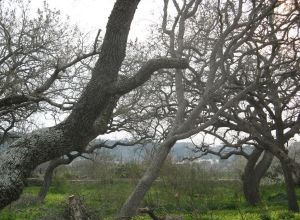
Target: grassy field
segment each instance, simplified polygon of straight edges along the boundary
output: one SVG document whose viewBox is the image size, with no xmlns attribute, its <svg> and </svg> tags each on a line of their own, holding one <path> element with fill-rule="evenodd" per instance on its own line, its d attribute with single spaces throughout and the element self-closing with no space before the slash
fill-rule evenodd
<svg viewBox="0 0 300 220">
<path fill-rule="evenodd" d="M 172 183 L 164 179 L 159 179 L 148 193 L 143 202 L 142 206 L 148 206 L 155 207 L 157 215 L 178 215 L 182 216 L 187 220 L 229 220 L 233 219 L 250 220 L 259 219 L 263 220 L 276 219 L 280 220 L 289 219 L 300 219 L 300 214 L 295 214 L 288 212 L 286 207 L 287 202 L 283 186 L 279 185 L 267 186 L 262 188 L 263 202 L 255 208 L 247 206 L 243 198 L 240 183 L 207 181 L 199 182 L 200 181 L 181 183 L 176 185 L 176 181 Z M 69 195 L 74 194 L 80 195 L 83 199 L 94 219 L 112 219 L 134 186 L 136 180 L 118 179 L 100 183 L 71 183 L 64 179 L 60 178 L 55 180 L 48 195 L 44 204 L 37 204 L 35 198 L 39 189 L 39 186 L 31 186 L 26 188 L 20 200 L 11 205 L 0 213 L 0 220 L 32 220 L 43 219 L 47 220 L 56 219 L 63 215 L 66 205 L 66 201 Z M 135 218 L 137 220 L 150 219 L 148 216 L 142 215 Z"/>
</svg>

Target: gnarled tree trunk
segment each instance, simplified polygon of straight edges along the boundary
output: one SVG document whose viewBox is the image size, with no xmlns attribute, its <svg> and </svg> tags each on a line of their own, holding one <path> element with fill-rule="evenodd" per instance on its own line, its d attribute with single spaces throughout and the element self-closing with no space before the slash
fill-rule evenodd
<svg viewBox="0 0 300 220">
<path fill-rule="evenodd" d="M 91 79 L 84 90 L 77 103 L 75 104 L 71 113 L 64 122 L 54 127 L 38 130 L 19 139 L 0 155 L 0 208 L 2 208 L 18 198 L 22 191 L 25 179 L 35 167 L 42 163 L 67 154 L 72 151 L 80 151 L 92 140 L 99 135 L 106 132 L 108 123 L 111 118 L 113 110 L 119 97 L 124 94 L 141 85 L 150 78 L 151 74 L 155 71 L 162 68 L 188 68 L 188 62 L 183 59 L 172 59 L 164 58 L 149 60 L 138 70 L 134 76 L 120 81 L 118 79 L 118 73 L 126 53 L 127 40 L 131 23 L 138 4 L 140 0 L 117 0 L 108 21 L 106 31 L 98 60 L 92 71 Z"/>
<path fill-rule="evenodd" d="M 105 132 L 107 124 L 111 117 L 111 113 L 115 106 L 116 100 L 114 96 L 108 93 L 108 85 L 117 78 L 118 71 L 124 56 L 127 37 L 126 30 L 129 31 L 129 26 L 138 1 L 127 1 L 123 0 L 117 2 L 110 18 L 106 35 L 102 48 L 102 53 L 92 73 L 92 78 L 82 95 L 79 99 L 69 117 L 63 122 L 56 126 L 39 130 L 25 136 L 19 139 L 0 155 L 0 207 L 3 207 L 19 197 L 24 185 L 24 180 L 36 166 L 42 163 L 61 156 L 73 151 L 79 151 L 100 133 Z M 97 128 L 94 123 L 101 116 L 101 123 Z M 121 17 L 119 13 L 124 13 Z M 114 45 L 113 49 L 110 45 Z"/>
<path fill-rule="evenodd" d="M 297 200 L 297 196 L 296 194 L 294 181 L 292 175 L 292 170 L 283 162 L 281 162 L 281 164 L 284 176 L 285 183 L 288 200 L 288 205 L 290 210 L 295 212 L 299 212 L 299 208 Z"/>
<path fill-rule="evenodd" d="M 264 154 L 260 161 L 257 163 L 260 157 L 263 152 L 263 150 L 259 149 L 254 149 L 254 151 L 253 151 L 248 159 L 244 172 L 243 177 L 243 189 L 245 198 L 247 202 L 251 205 L 255 205 L 259 203 L 260 201 L 260 196 L 259 187 L 261 180 L 270 166 L 272 162 L 274 156 L 269 152 L 264 150 Z"/>
<path fill-rule="evenodd" d="M 294 173 L 298 176 L 300 176 L 300 165 L 288 156 L 287 152 L 281 148 L 270 145 L 269 148 L 273 155 L 277 157 L 279 160 L 281 164 L 284 175 L 284 178 L 288 200 L 288 205 L 290 210 L 295 212 L 299 212 L 299 207 L 297 202 L 297 198 L 295 190 L 295 185 L 293 177 L 293 173 Z"/>
</svg>

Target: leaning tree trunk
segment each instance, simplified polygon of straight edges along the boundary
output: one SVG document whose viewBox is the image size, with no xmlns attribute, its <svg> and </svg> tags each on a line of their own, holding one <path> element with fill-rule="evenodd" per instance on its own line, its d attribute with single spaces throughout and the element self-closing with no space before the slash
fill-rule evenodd
<svg viewBox="0 0 300 220">
<path fill-rule="evenodd" d="M 260 202 L 259 187 L 258 179 L 255 172 L 255 166 L 257 162 L 263 151 L 255 148 L 249 157 L 246 165 L 244 171 L 242 179 L 243 183 L 243 190 L 246 201 L 251 205 L 255 205 Z"/>
<path fill-rule="evenodd" d="M 260 196 L 259 187 L 261 180 L 270 166 L 272 162 L 274 156 L 269 152 L 264 150 L 264 154 L 260 161 L 257 163 L 263 151 L 259 149 L 254 149 L 254 150 L 248 159 L 248 161 L 245 168 L 243 176 L 243 189 L 245 198 L 248 203 L 249 204 L 254 206 L 260 202 Z"/>
<path fill-rule="evenodd" d="M 272 154 L 278 158 L 281 164 L 284 175 L 284 177 L 288 199 L 288 205 L 290 210 L 292 211 L 299 212 L 299 207 L 297 202 L 297 198 L 295 190 L 295 184 L 293 178 L 293 172 L 298 176 L 300 176 L 300 165 L 290 158 L 285 150 L 282 149 L 277 146 L 272 146 L 271 144 L 269 148 L 272 153 Z"/>
<path fill-rule="evenodd" d="M 281 164 L 284 176 L 285 183 L 288 200 L 288 205 L 290 210 L 295 212 L 299 212 L 299 208 L 297 200 L 297 194 L 296 196 L 295 186 L 292 174 L 292 170 L 283 162 L 281 162 Z"/>
<path fill-rule="evenodd" d="M 152 184 L 158 176 L 161 168 L 170 150 L 175 143 L 176 141 L 172 140 L 172 138 L 170 139 L 166 139 L 159 147 L 150 165 L 146 171 L 143 176 L 139 181 L 134 190 L 127 200 L 123 205 L 119 214 L 117 217 L 118 220 L 127 220 L 131 219 L 133 215 L 135 215 L 138 208 L 146 193 L 150 188 Z"/>
<path fill-rule="evenodd" d="M 122 80 L 118 80 L 118 74 L 126 53 L 127 40 L 131 23 L 137 7 L 140 0 L 117 0 L 108 21 L 106 30 L 98 60 L 92 70 L 91 79 L 85 88 L 77 103 L 73 107 L 72 111 L 65 121 L 58 125 L 53 127 L 39 130 L 32 133 L 21 138 L 15 142 L 6 150 L 1 153 L 0 158 L 0 208 L 4 207 L 13 201 L 18 199 L 24 187 L 24 182 L 34 168 L 40 164 L 58 157 L 68 154 L 69 152 L 76 151 L 80 152 L 88 143 L 99 135 L 105 133 L 118 99 L 122 95 L 141 85 L 149 79 L 152 73 L 162 68 L 179 68 L 183 69 L 188 67 L 188 61 L 183 59 L 163 58 L 149 60 L 138 70 L 134 76 Z"/>
<path fill-rule="evenodd" d="M 106 31 L 98 60 L 91 74 L 91 79 L 78 101 L 75 105 L 71 113 L 65 121 L 54 127 L 39 130 L 23 137 L 19 139 L 0 155 L 0 208 L 4 207 L 13 201 L 19 198 L 24 186 L 24 182 L 26 178 L 35 167 L 42 163 L 64 155 L 72 151 L 79 151 L 86 146 L 89 142 L 100 134 L 105 132 L 116 102 L 116 93 L 112 93 L 112 87 L 117 81 L 118 73 L 125 56 L 127 40 L 131 22 L 138 4 L 140 0 L 117 0 L 108 21 Z M 98 125 L 94 122 L 97 121 L 104 130 L 97 129 Z M 103 117 L 97 120 L 102 115 Z"/>
<path fill-rule="evenodd" d="M 245 199 L 249 205 L 253 206 L 257 205 L 260 201 L 259 184 L 255 176 L 255 173 L 253 169 L 250 173 L 249 170 L 246 174 L 246 172 L 244 173 L 243 184 L 243 190 L 245 198 Z"/>
<path fill-rule="evenodd" d="M 40 202 L 44 202 L 46 196 L 49 190 L 52 180 L 54 170 L 60 165 L 69 164 L 72 160 L 69 158 L 59 157 L 61 158 L 57 158 L 51 161 L 50 162 L 45 172 L 44 177 L 43 183 L 40 189 L 38 196 L 38 201 Z"/>
</svg>

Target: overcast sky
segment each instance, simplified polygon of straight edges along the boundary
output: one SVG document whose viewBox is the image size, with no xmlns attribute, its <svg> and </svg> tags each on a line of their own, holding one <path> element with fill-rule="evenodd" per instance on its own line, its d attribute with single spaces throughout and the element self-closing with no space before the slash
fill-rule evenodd
<svg viewBox="0 0 300 220">
<path fill-rule="evenodd" d="M 69 16 L 71 23 L 78 25 L 81 30 L 85 33 L 96 33 L 99 28 L 103 30 L 102 34 L 104 33 L 107 21 L 114 4 L 116 0 L 46 0 L 51 8 L 55 8 L 61 11 L 63 16 Z M 161 23 L 160 16 L 162 14 L 163 0 L 141 0 L 134 18 L 129 37 L 132 38 L 138 38 L 141 40 L 145 39 L 148 33 L 149 27 L 153 24 Z M 31 0 L 33 8 L 32 7 L 33 12 L 37 10 L 37 8 L 42 7 L 44 0 Z M 48 123 L 44 123 L 48 126 L 53 125 L 53 121 L 49 120 Z M 296 134 L 296 139 L 300 141 L 300 136 Z"/>
<path fill-rule="evenodd" d="M 87 32 L 96 33 L 99 28 L 103 30 L 103 34 L 105 29 L 108 18 L 115 2 L 115 0 L 46 0 L 51 8 L 55 8 L 60 10 L 63 15 L 67 15 L 70 17 L 70 21 L 78 25 L 82 31 Z M 150 25 L 159 22 L 159 18 L 162 13 L 162 0 L 142 0 L 135 15 L 130 34 L 130 38 L 137 38 L 143 39 L 147 36 L 148 30 Z M 33 7 L 33 11 L 36 11 L 38 7 L 42 7 L 44 0 L 32 0 Z"/>
</svg>

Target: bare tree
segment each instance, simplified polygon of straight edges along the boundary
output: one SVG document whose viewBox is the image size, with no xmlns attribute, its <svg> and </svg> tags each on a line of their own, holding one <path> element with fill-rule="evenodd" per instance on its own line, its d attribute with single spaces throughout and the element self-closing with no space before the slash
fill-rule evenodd
<svg viewBox="0 0 300 220">
<path fill-rule="evenodd" d="M 1 177 L 0 184 L 0 207 L 3 207 L 18 198 L 24 186 L 24 180 L 35 167 L 42 163 L 69 153 L 69 152 L 76 151 L 80 152 L 87 144 L 97 136 L 106 132 L 107 125 L 112 115 L 112 113 L 120 96 L 132 90 L 141 85 L 150 78 L 152 73 L 161 68 L 186 68 L 188 65 L 186 60 L 174 58 L 161 58 L 148 60 L 132 77 L 123 78 L 119 80 L 118 74 L 126 53 L 127 40 L 131 22 L 135 13 L 139 0 L 117 0 L 111 13 L 97 62 L 91 72 L 91 78 L 78 100 L 74 105 L 70 114 L 64 121 L 53 127 L 38 130 L 26 135 L 19 139 L 11 145 L 0 156 Z"/>
<path fill-rule="evenodd" d="M 223 146 L 217 146 L 215 143 L 211 144 L 205 144 L 205 135 L 201 146 L 194 143 L 195 149 L 192 149 L 193 155 L 184 159 L 191 160 L 195 160 L 200 158 L 206 155 L 210 154 L 218 156 L 221 160 L 225 160 L 235 155 L 244 157 L 246 160 L 246 165 L 243 174 L 242 173 L 243 190 L 246 201 L 251 205 L 257 205 L 261 201 L 259 188 L 262 179 L 271 165 L 274 157 L 273 154 L 266 150 L 262 147 L 252 142 L 247 138 L 243 139 L 239 138 L 236 142 L 232 140 L 230 141 L 217 133 L 209 131 L 203 131 L 207 134 L 214 136 L 223 142 Z"/>
<path fill-rule="evenodd" d="M 108 149 L 112 149 L 119 146 L 131 146 L 139 144 L 144 144 L 143 140 L 139 140 L 132 142 L 123 142 L 118 141 L 113 143 L 114 144 L 107 144 L 107 141 L 102 141 L 98 139 L 96 139 L 88 144 L 88 146 L 80 152 L 73 152 L 61 157 L 51 160 L 45 171 L 43 183 L 38 194 L 38 201 L 43 203 L 45 199 L 48 192 L 50 188 L 54 171 L 56 168 L 62 165 L 66 165 L 71 163 L 71 162 L 77 158 L 81 157 L 85 159 L 91 159 L 87 156 L 94 153 L 98 150 L 104 148 Z"/>
<path fill-rule="evenodd" d="M 268 151 L 279 159 L 283 168 L 289 201 L 289 208 L 294 211 L 298 211 L 294 187 L 293 174 L 298 180 L 298 175 L 299 164 L 289 157 L 287 145 L 291 138 L 297 133 L 299 133 L 299 106 L 297 102 L 299 94 L 298 79 L 299 74 L 297 74 L 298 69 L 297 65 L 298 59 L 285 60 L 283 56 L 279 53 L 278 55 L 273 54 L 274 57 L 278 56 L 281 58 L 274 63 L 270 62 L 268 65 L 272 71 L 265 74 L 270 74 L 261 82 L 264 84 L 255 91 L 249 92 L 241 102 L 229 111 L 221 113 L 223 116 L 215 123 L 213 128 L 207 131 L 207 133 L 214 135 L 221 140 L 228 146 L 232 146 L 233 141 L 236 149 L 244 144 L 251 144 L 257 147 L 253 155 L 249 157 L 249 163 L 244 171 L 248 172 L 260 164 L 255 165 L 263 149 Z M 286 66 L 280 62 L 282 62 L 289 65 Z M 286 46 L 282 45 L 284 51 Z M 245 173 L 245 177 L 249 176 Z M 257 176 L 261 176 L 258 172 Z M 241 142 L 242 136 L 244 138 Z M 246 178 L 250 180 L 253 178 Z"/>
<path fill-rule="evenodd" d="M 63 156 L 54 159 L 50 161 L 48 166 L 45 171 L 43 185 L 40 190 L 38 197 L 39 202 L 43 202 L 49 190 L 52 180 L 53 172 L 58 166 L 70 164 L 75 159 L 79 157 L 87 159 L 90 159 L 88 155 L 96 153 L 100 148 L 112 149 L 118 146 L 127 147 L 135 145 L 143 146 L 149 142 L 153 142 L 154 138 L 157 135 L 151 133 L 145 124 L 153 124 L 146 119 L 151 118 L 153 121 L 153 117 L 149 116 L 144 110 L 142 114 L 139 112 L 142 108 L 146 109 L 145 105 L 141 106 L 142 104 L 149 103 L 149 97 L 152 92 L 156 93 L 160 91 L 155 83 L 156 79 L 150 83 L 146 82 L 146 86 L 138 88 L 122 96 L 117 103 L 107 127 L 105 134 L 109 134 L 115 132 L 125 131 L 131 136 L 129 140 L 116 141 L 112 144 L 107 144 L 107 141 L 103 141 L 101 137 L 99 137 L 91 142 L 80 152 L 73 152 Z M 120 72 L 120 77 L 124 78 L 125 77 L 131 76 L 136 68 L 140 68 L 143 63 L 149 59 L 151 49 L 146 47 L 145 42 L 143 45 L 136 40 L 134 41 L 129 41 L 127 48 L 127 55 L 122 65 Z M 85 64 L 88 68 L 92 68 L 89 64 Z M 163 75 L 161 70 L 159 75 Z M 151 89 L 147 88 L 152 85 Z M 144 122 L 144 126 L 140 124 Z"/>
<path fill-rule="evenodd" d="M 11 3 L 8 1 L 2 1 L 0 9 L 0 55 L 1 59 L 0 64 L 0 77 L 1 81 L 0 86 L 0 118 L 1 124 L 0 128 L 3 133 L 2 140 L 9 131 L 13 131 L 23 132 L 34 121 L 31 116 L 38 112 L 48 112 L 55 116 L 57 111 L 61 112 L 71 109 L 88 78 L 87 69 L 82 63 L 90 63 L 99 52 L 99 32 L 94 43 L 90 46 L 86 41 L 85 36 L 75 27 L 71 27 L 66 23 L 59 20 L 63 20 L 58 11 L 52 10 L 45 4 L 42 10 L 40 8 L 35 16 L 30 16 L 30 3 L 27 1 L 22 2 L 14 1 Z"/>
<path fill-rule="evenodd" d="M 253 40 L 249 41 L 249 45 L 253 45 L 256 60 L 249 59 L 248 64 L 244 71 L 247 75 L 242 78 L 237 78 L 233 79 L 236 83 L 235 87 L 243 86 L 244 82 L 253 78 L 253 65 L 259 67 L 255 69 L 262 72 L 262 76 L 260 80 L 260 86 L 254 91 L 249 92 L 238 104 L 234 106 L 228 111 L 222 113 L 222 116 L 207 132 L 216 136 L 229 146 L 234 142 L 236 149 L 242 148 L 242 144 L 251 144 L 258 147 L 249 158 L 249 163 L 245 169 L 245 180 L 251 181 L 256 168 L 261 166 L 256 163 L 262 150 L 267 150 L 280 160 L 283 170 L 289 202 L 289 208 L 294 211 L 299 211 L 293 181 L 293 176 L 297 178 L 299 175 L 299 165 L 288 156 L 288 150 L 287 145 L 289 141 L 295 134 L 299 133 L 299 105 L 297 100 L 299 99 L 299 51 L 296 45 L 299 45 L 299 28 L 298 24 L 299 12 L 297 4 L 290 4 L 288 10 L 278 9 L 274 9 L 275 13 L 268 17 L 267 22 L 264 23 L 261 30 L 264 30 L 267 35 L 257 35 Z M 245 186 L 245 196 L 250 198 L 250 194 L 254 195 L 252 199 L 254 204 L 258 198 L 255 193 L 257 186 L 251 191 L 250 183 Z M 262 42 L 269 42 L 269 48 L 261 49 L 260 47 Z M 218 112 L 218 108 L 215 102 L 211 107 L 211 111 Z M 231 153 L 238 153 L 242 151 L 234 151 Z M 260 161 L 268 164 L 268 161 Z M 261 177 L 260 172 L 256 176 Z M 250 191 L 254 192 L 247 195 Z"/>
<path fill-rule="evenodd" d="M 292 175 L 294 174 L 297 180 L 299 166 L 293 159 L 289 158 L 287 145 L 289 141 L 295 134 L 299 132 L 299 106 L 293 101 L 296 99 L 299 92 L 298 86 L 292 86 L 294 80 L 298 83 L 298 79 L 287 80 L 290 82 L 285 82 L 286 78 L 283 80 L 268 81 L 268 85 L 265 91 L 258 90 L 257 92 L 251 92 L 246 98 L 241 105 L 224 114 L 224 118 L 218 121 L 215 126 L 219 127 L 220 125 L 225 127 L 228 125 L 229 130 L 233 130 L 238 131 L 237 135 L 241 134 L 243 135 L 247 134 L 248 139 L 252 140 L 258 144 L 259 148 L 269 151 L 280 160 L 283 169 L 288 192 L 290 200 L 290 209 L 297 211 L 293 179 Z M 291 87 L 287 91 L 285 86 L 278 83 L 288 83 Z"/>
<path fill-rule="evenodd" d="M 258 34 L 262 24 L 273 11 L 277 1 L 266 2 L 262 1 L 257 2 L 229 1 L 225 2 L 215 1 L 171 1 L 177 13 L 174 19 L 169 19 L 168 10 L 169 1 L 165 0 L 162 27 L 162 37 L 168 49 L 168 53 L 174 57 L 187 57 L 190 61 L 190 68 L 186 71 L 178 70 L 173 73 L 176 97 L 174 106 L 176 114 L 166 127 L 168 128 L 164 139 L 159 146 L 151 164 L 123 206 L 119 214 L 118 219 L 130 219 L 135 213 L 145 194 L 159 174 L 160 169 L 170 150 L 177 140 L 187 138 L 214 124 L 222 113 L 235 104 L 250 91 L 257 87 L 261 72 L 257 71 L 253 78 L 244 83 L 242 87 L 238 87 L 226 95 L 223 90 L 231 86 L 236 82 L 232 79 L 243 77 L 243 68 L 248 67 L 244 60 L 251 59 L 253 48 L 247 43 Z M 207 111 L 208 106 L 216 100 L 219 96 L 223 96 L 227 100 L 218 103 L 216 112 Z M 262 44 L 261 47 L 265 49 L 269 44 Z M 244 11 L 246 4 L 250 10 Z M 255 68 L 261 64 L 256 63 Z M 209 11 L 210 17 L 206 16 Z"/>
</svg>

